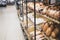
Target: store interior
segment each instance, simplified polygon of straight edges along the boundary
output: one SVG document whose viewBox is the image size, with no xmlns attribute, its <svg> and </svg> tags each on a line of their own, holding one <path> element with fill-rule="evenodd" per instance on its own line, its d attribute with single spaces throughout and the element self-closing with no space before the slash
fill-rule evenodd
<svg viewBox="0 0 60 40">
<path fill-rule="evenodd" d="M 2 6 L 1 4 L 0 7 L 1 5 L 0 10 L 0 20 L 1 18 L 0 23 L 0 33 L 1 37 L 0 35 L 0 40 L 60 40 L 60 0 L 17 0 L 10 2 L 11 1 L 7 2 L 6 3 L 6 4 Z"/>
</svg>

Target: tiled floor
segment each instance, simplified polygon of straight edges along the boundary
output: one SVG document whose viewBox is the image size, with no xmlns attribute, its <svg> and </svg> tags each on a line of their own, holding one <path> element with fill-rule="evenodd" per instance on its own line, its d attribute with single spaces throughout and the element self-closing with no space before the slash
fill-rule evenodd
<svg viewBox="0 0 60 40">
<path fill-rule="evenodd" d="M 18 18 L 17 13 L 15 6 L 9 6 L 5 8 L 0 8 L 0 40 L 24 40 L 24 38 L 21 28 L 20 23 Z"/>
</svg>

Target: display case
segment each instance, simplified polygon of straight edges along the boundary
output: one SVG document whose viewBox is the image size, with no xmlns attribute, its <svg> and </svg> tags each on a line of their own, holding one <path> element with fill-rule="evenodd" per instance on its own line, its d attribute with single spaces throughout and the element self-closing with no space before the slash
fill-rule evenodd
<svg viewBox="0 0 60 40">
<path fill-rule="evenodd" d="M 21 23 L 23 29 L 27 36 L 28 40 L 59 40 L 60 36 L 60 10 L 58 6 L 48 4 L 47 6 L 45 2 L 46 1 L 41 2 L 38 0 L 34 0 L 30 1 L 26 0 L 22 0 L 22 17 L 20 16 L 19 15 Z M 60 5 L 59 4 L 59 6 L 60 6 Z"/>
</svg>

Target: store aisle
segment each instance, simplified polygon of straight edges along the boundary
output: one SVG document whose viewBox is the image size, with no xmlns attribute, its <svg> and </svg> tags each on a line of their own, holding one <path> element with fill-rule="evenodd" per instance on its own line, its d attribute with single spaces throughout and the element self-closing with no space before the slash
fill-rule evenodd
<svg viewBox="0 0 60 40">
<path fill-rule="evenodd" d="M 20 25 L 19 20 L 17 14 L 17 12 L 15 6 L 9 6 L 5 8 L 0 8 L 0 40 L 24 40 L 24 38 Z"/>
</svg>

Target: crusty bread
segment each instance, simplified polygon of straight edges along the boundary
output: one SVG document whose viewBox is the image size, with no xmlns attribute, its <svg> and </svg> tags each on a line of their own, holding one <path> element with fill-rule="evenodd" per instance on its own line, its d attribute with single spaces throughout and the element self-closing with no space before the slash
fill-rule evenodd
<svg viewBox="0 0 60 40">
<path fill-rule="evenodd" d="M 46 31 L 46 35 L 49 36 L 50 36 L 54 28 L 52 24 Z"/>
<path fill-rule="evenodd" d="M 36 11 L 39 11 L 40 8 L 44 8 L 44 7 L 43 3 L 37 2 L 35 3 L 36 5 Z M 33 2 L 29 2 L 27 5 L 29 8 L 34 10 L 34 4 Z"/>
<path fill-rule="evenodd" d="M 50 24 L 46 23 L 45 24 L 43 28 L 44 33 L 47 29 L 48 29 L 49 25 Z"/>
<path fill-rule="evenodd" d="M 59 29 L 57 28 L 55 28 L 51 35 L 53 38 L 56 38 L 59 32 Z"/>
</svg>

